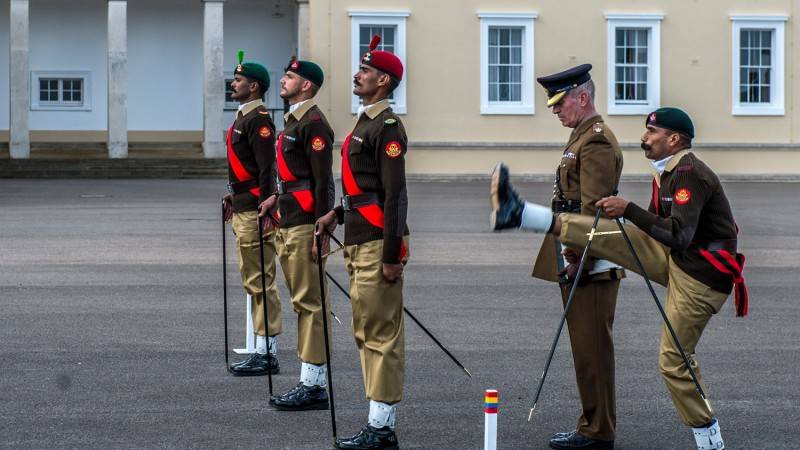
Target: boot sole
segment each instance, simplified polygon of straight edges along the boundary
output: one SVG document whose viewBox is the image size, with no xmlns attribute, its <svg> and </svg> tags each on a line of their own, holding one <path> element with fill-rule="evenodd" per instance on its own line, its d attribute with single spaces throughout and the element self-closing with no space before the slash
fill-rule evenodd
<svg viewBox="0 0 800 450">
<path fill-rule="evenodd" d="M 283 411 L 299 411 L 322 410 L 329 410 L 329 403 L 322 403 L 316 404 L 306 405 L 299 407 L 294 407 L 277 404 L 270 402 L 270 405 L 273 409 Z"/>
<path fill-rule="evenodd" d="M 398 446 L 394 446 L 390 447 L 385 447 L 381 450 L 399 450 L 400 447 Z M 349 450 L 348 448 L 344 447 L 340 447 L 336 445 L 334 445 L 334 449 L 343 450 Z"/>
<path fill-rule="evenodd" d="M 574 449 L 597 450 L 613 450 L 614 446 L 613 443 L 596 443 L 593 445 L 586 447 L 573 447 L 557 445 L 549 442 L 549 447 L 558 450 L 570 450 Z"/>
<path fill-rule="evenodd" d="M 229 370 L 233 376 L 242 377 L 259 376 L 276 375 L 280 373 L 280 369 L 275 369 L 268 371 L 247 373 L 249 372 L 238 372 L 233 369 Z"/>
</svg>

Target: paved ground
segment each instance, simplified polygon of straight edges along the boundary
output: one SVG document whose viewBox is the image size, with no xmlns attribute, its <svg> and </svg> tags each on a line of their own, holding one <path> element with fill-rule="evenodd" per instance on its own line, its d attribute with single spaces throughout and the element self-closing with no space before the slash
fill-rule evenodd
<svg viewBox="0 0 800 450">
<path fill-rule="evenodd" d="M 330 433 L 328 412 L 280 413 L 266 408 L 266 378 L 238 379 L 225 373 L 223 361 L 220 232 L 217 204 L 222 183 L 211 180 L 158 181 L 38 180 L 0 180 L 0 446 L 7 448 L 210 448 L 328 449 Z M 550 433 L 573 428 L 578 408 L 567 338 L 562 338 L 541 403 L 542 413 L 530 424 L 525 419 L 560 312 L 555 287 L 528 277 L 540 236 L 518 233 L 488 234 L 486 182 L 413 184 L 410 189 L 413 262 L 408 266 L 406 303 L 476 375 L 468 380 L 412 323 L 408 322 L 406 398 L 399 413 L 398 435 L 405 449 L 481 449 L 483 432 L 482 389 L 500 389 L 500 448 L 544 448 Z M 797 208 L 800 184 L 728 184 L 741 232 L 742 249 L 748 256 L 747 272 L 752 301 L 750 318 L 735 319 L 730 303 L 710 324 L 698 350 L 704 373 L 730 449 L 798 449 L 795 421 L 800 414 L 800 336 L 797 268 L 800 256 Z M 660 320 L 640 278 L 630 276 L 621 289 L 616 322 L 619 449 L 689 449 L 694 444 L 690 432 L 679 423 L 655 365 Z M 347 325 L 335 327 L 334 365 L 339 434 L 355 432 L 365 421 L 367 411 L 354 343 Z M 299 370 L 294 358 L 295 333 L 292 312 L 286 307 L 280 357 L 284 371 L 274 379 L 277 391 L 295 385 Z M 236 283 L 231 288 L 231 345 L 241 346 L 244 296 Z M 531 199 L 545 201 L 551 188 L 543 183 L 522 184 L 519 189 Z M 647 184 L 625 184 L 622 191 L 638 201 L 646 197 Z M 341 294 L 334 296 L 335 310 L 345 318 L 351 311 Z M 329 265 L 333 275 L 347 281 L 340 258 Z M 234 252 L 229 252 L 229 279 L 237 280 Z"/>
</svg>

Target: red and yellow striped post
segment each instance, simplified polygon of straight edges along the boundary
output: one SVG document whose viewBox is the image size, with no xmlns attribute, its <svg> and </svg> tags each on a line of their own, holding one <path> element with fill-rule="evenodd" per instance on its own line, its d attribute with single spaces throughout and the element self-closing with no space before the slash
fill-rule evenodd
<svg viewBox="0 0 800 450">
<path fill-rule="evenodd" d="M 484 445 L 484 450 L 496 450 L 497 446 L 497 419 L 499 399 L 498 392 L 499 391 L 492 389 L 485 390 L 484 403 L 485 422 Z"/>
</svg>

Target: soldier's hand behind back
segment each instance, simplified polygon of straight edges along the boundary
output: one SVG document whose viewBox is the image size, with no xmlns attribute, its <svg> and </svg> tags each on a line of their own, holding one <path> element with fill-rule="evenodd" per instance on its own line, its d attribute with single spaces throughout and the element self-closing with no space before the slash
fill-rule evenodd
<svg viewBox="0 0 800 450">
<path fill-rule="evenodd" d="M 384 278 L 388 281 L 393 283 L 399 280 L 402 275 L 403 269 L 403 264 L 400 263 L 396 264 L 391 264 L 383 263 L 382 267 L 383 273 Z"/>
</svg>

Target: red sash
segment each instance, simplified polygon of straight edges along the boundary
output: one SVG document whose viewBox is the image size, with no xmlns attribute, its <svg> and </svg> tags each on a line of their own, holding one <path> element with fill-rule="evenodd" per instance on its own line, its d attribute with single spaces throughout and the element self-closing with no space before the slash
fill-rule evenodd
<svg viewBox="0 0 800 450">
<path fill-rule="evenodd" d="M 659 199 L 659 189 L 658 184 L 655 178 L 653 179 L 652 190 L 652 200 L 654 205 L 655 215 L 659 215 L 660 208 Z"/>
<path fill-rule="evenodd" d="M 229 164 L 233 171 L 237 181 L 242 182 L 251 180 L 255 178 L 252 174 L 249 173 L 241 162 L 233 149 L 231 139 L 234 129 L 234 125 L 232 125 L 229 130 L 227 136 L 227 155 Z M 259 186 L 254 188 L 250 189 L 251 194 L 257 197 L 260 197 L 260 190 Z"/>
<path fill-rule="evenodd" d="M 351 140 L 352 132 L 345 139 L 342 149 L 342 174 L 344 193 L 351 196 L 360 195 L 364 193 L 357 184 L 349 163 L 349 145 Z M 380 229 L 384 229 L 384 213 L 379 204 L 371 204 L 356 208 L 360 215 L 366 219 L 370 224 Z M 405 242 L 401 242 L 400 261 L 404 259 L 407 253 Z"/>
<path fill-rule="evenodd" d="M 745 264 L 745 256 L 737 252 L 735 257 L 729 252 L 723 249 L 711 251 L 704 249 L 700 249 L 700 254 L 718 271 L 732 276 L 734 284 L 736 316 L 739 317 L 747 316 L 749 309 L 749 295 L 742 272 Z"/>
<path fill-rule="evenodd" d="M 276 149 L 278 172 L 281 181 L 286 182 L 296 181 L 297 177 L 291 172 L 285 160 L 282 148 L 283 136 L 283 131 L 278 138 Z M 298 191 L 291 192 L 305 213 L 312 213 L 315 211 L 314 204 L 314 199 L 310 189 Z"/>
</svg>

